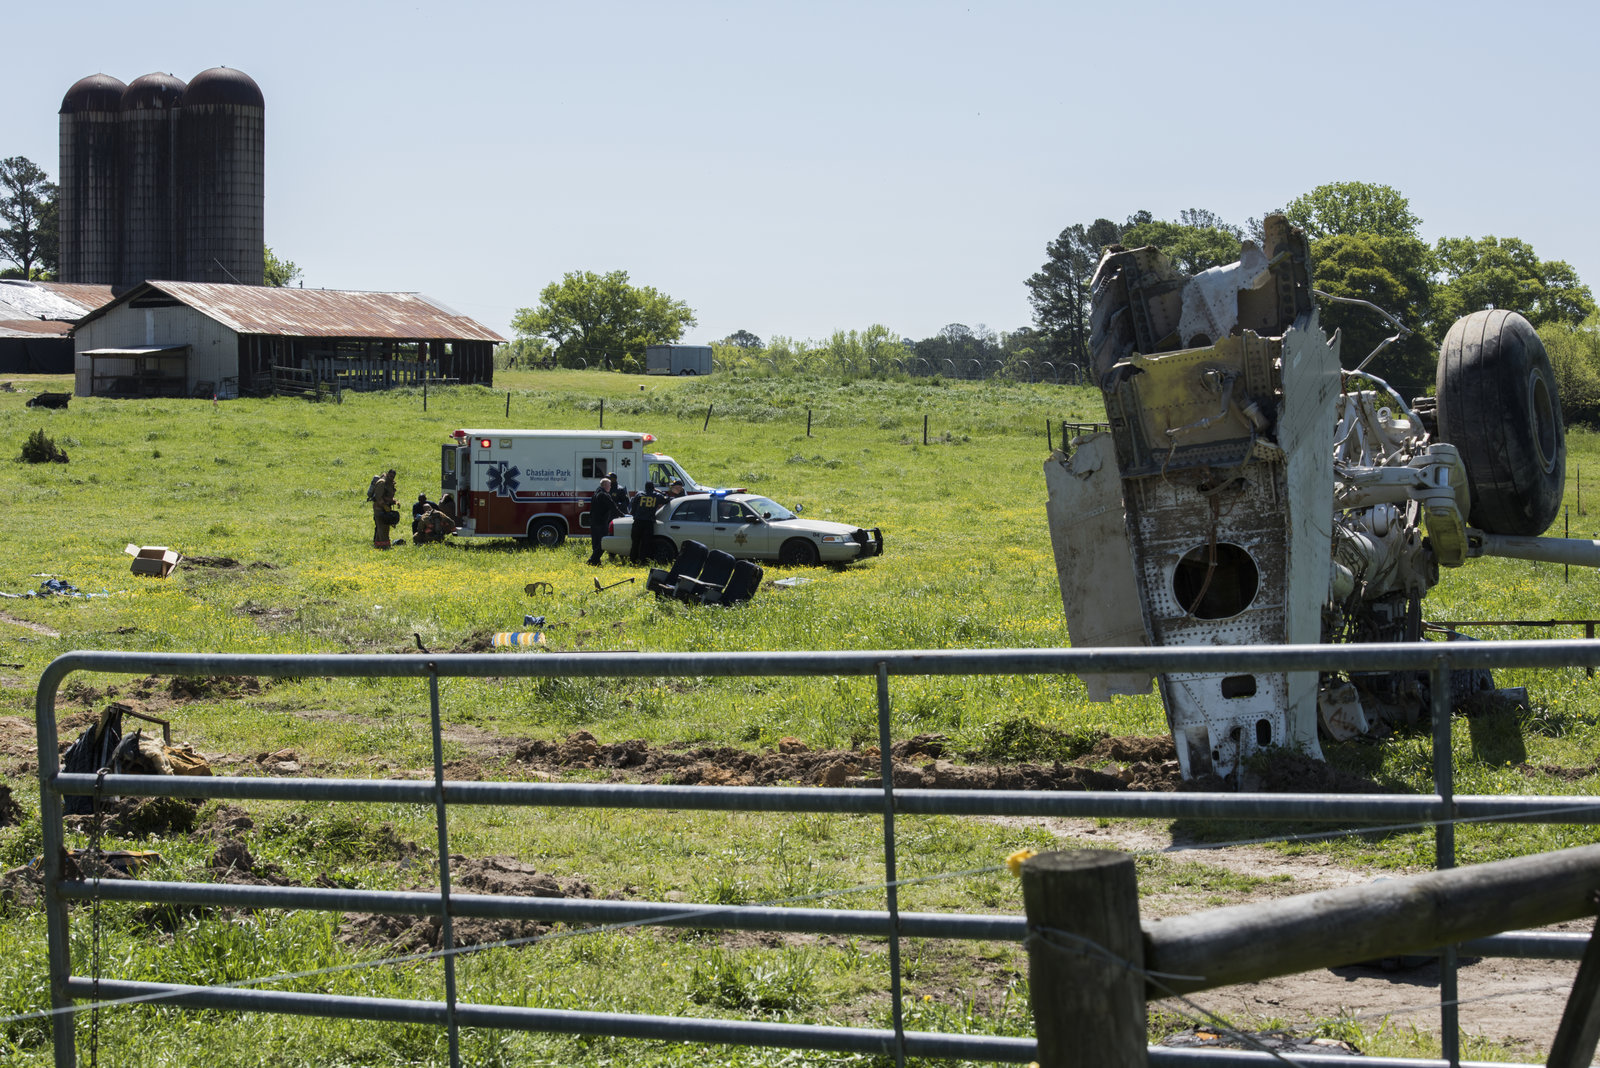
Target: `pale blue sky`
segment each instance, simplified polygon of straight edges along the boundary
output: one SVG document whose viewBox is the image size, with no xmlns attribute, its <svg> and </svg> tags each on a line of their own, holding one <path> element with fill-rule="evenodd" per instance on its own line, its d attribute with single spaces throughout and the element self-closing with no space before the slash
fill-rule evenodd
<svg viewBox="0 0 1600 1068">
<path fill-rule="evenodd" d="M 508 335 L 510 316 L 568 269 L 618 270 L 690 304 L 700 318 L 685 340 L 711 341 L 739 329 L 805 339 L 878 323 L 918 339 L 953 321 L 1007 331 L 1032 321 L 1023 283 L 1063 226 L 1147 209 L 1163 219 L 1195 206 L 1240 223 L 1324 182 L 1353 179 L 1391 184 L 1409 197 L 1425 236 L 1519 236 L 1600 289 L 1600 215 L 1594 204 L 1597 6 L 1577 3 L 971 3 L 436 3 L 165 3 L 158 9 L 82 0 L 69 5 L 8 3 L 0 27 L 8 43 L 0 155 L 26 155 L 58 177 L 57 109 L 77 78 L 102 71 L 126 81 L 156 70 L 187 80 L 208 66 L 233 66 L 253 76 L 267 101 L 266 241 L 302 267 L 307 287 L 422 291 Z"/>
</svg>

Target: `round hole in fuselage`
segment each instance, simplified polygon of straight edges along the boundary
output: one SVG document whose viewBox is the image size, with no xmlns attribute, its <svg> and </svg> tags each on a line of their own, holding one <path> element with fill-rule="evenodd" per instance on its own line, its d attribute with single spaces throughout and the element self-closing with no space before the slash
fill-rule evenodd
<svg viewBox="0 0 1600 1068">
<path fill-rule="evenodd" d="M 1215 547 L 1214 561 L 1210 545 L 1199 545 L 1184 555 L 1173 572 L 1173 593 L 1182 609 L 1200 619 L 1223 619 L 1238 615 L 1250 606 L 1258 591 L 1259 571 L 1250 554 L 1239 545 L 1219 542 Z"/>
</svg>

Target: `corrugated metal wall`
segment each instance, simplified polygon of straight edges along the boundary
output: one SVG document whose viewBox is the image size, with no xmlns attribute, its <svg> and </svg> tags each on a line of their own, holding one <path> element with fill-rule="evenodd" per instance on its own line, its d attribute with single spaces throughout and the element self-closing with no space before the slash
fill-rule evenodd
<svg viewBox="0 0 1600 1068">
<path fill-rule="evenodd" d="M 76 390 L 81 396 L 88 393 L 87 371 L 90 359 L 82 354 L 94 349 L 186 345 L 190 347 L 190 357 L 184 393 L 191 395 L 197 381 L 219 382 L 238 375 L 238 334 L 191 308 L 174 303 L 163 306 L 138 306 L 146 302 L 136 301 L 112 309 L 104 315 L 79 326 L 76 332 Z"/>
</svg>

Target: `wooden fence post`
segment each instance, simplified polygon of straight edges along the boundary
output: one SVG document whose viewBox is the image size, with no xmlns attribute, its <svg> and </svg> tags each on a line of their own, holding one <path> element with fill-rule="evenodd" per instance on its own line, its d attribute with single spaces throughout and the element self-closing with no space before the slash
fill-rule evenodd
<svg viewBox="0 0 1600 1068">
<path fill-rule="evenodd" d="M 928 427 L 929 417 L 925 414 L 924 418 L 923 435 L 923 445 L 926 446 L 929 444 L 928 439 Z"/>
<path fill-rule="evenodd" d="M 1584 954 L 1546 1063 L 1551 1068 L 1578 1068 L 1591 1064 L 1600 1038 L 1600 940 L 1592 933 Z"/>
<path fill-rule="evenodd" d="M 506 395 L 505 414 L 508 419 L 509 417 L 509 411 L 511 400 L 511 391 L 508 390 Z"/>
<path fill-rule="evenodd" d="M 808 438 L 812 436 L 812 409 L 808 407 L 807 414 L 807 428 L 806 435 Z"/>
<path fill-rule="evenodd" d="M 1148 1061 L 1143 942 L 1134 859 L 1111 849 L 1043 853 L 1024 861 L 1020 875 L 1029 933 L 1027 943 L 1032 1007 L 1040 1068 L 1146 1068 Z"/>
</svg>

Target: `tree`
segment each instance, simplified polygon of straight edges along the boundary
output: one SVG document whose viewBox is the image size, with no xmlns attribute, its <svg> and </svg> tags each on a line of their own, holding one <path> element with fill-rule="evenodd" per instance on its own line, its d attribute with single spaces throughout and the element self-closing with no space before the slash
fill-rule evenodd
<svg viewBox="0 0 1600 1068">
<path fill-rule="evenodd" d="M 301 276 L 302 272 L 292 261 L 280 260 L 270 247 L 264 247 L 264 285 L 270 287 L 285 287 Z"/>
<path fill-rule="evenodd" d="M 1570 425 L 1581 422 L 1592 427 L 1600 425 L 1600 315 L 1592 315 L 1579 326 L 1563 321 L 1551 322 L 1537 329 L 1550 359 L 1556 382 L 1564 420 Z"/>
<path fill-rule="evenodd" d="M 1337 297 L 1366 300 L 1396 317 L 1413 333 L 1384 349 L 1367 368 L 1405 395 L 1424 393 L 1433 382 L 1438 340 L 1433 326 L 1431 278 L 1434 260 L 1430 248 L 1412 235 L 1383 236 L 1359 232 L 1327 236 L 1311 244 L 1311 267 L 1315 288 Z M 1330 335 L 1337 330 L 1341 336 L 1341 365 L 1353 370 L 1394 330 L 1387 321 L 1371 309 L 1324 300 L 1319 304 L 1321 325 Z"/>
<path fill-rule="evenodd" d="M 1208 269 L 1238 261 L 1240 254 L 1241 229 L 1222 222 L 1212 212 L 1189 208 L 1180 214 L 1184 217 L 1203 220 L 1206 225 L 1158 220 L 1143 221 L 1129 227 L 1121 234 L 1121 243 L 1130 248 L 1153 245 L 1161 249 L 1177 269 L 1192 275 Z"/>
<path fill-rule="evenodd" d="M 1291 201 L 1284 211 L 1290 222 L 1304 230 L 1311 241 L 1335 235 L 1363 233 L 1386 237 L 1416 237 L 1420 220 L 1411 212 L 1408 199 L 1392 187 L 1380 184 L 1346 181 L 1325 184 Z"/>
<path fill-rule="evenodd" d="M 539 307 L 518 309 L 511 324 L 520 335 L 546 337 L 555 344 L 557 360 L 564 366 L 605 366 L 627 371 L 641 371 L 646 346 L 679 340 L 685 330 L 698 322 L 692 308 L 652 288 L 631 285 L 627 271 L 616 270 L 603 275 L 588 271 L 571 271 L 541 290 Z"/>
<path fill-rule="evenodd" d="M 744 329 L 740 329 L 723 339 L 721 343 L 743 349 L 759 349 L 764 346 L 760 337 Z"/>
<path fill-rule="evenodd" d="M 1034 312 L 1034 321 L 1045 343 L 1042 347 L 1052 361 L 1086 366 L 1088 359 L 1089 285 L 1103 248 L 1118 241 L 1123 230 L 1103 217 L 1088 226 L 1075 224 L 1066 228 L 1046 246 L 1047 260 L 1025 283 Z"/>
<path fill-rule="evenodd" d="M 1419 220 L 1411 210 L 1408 199 L 1392 186 L 1346 180 L 1322 185 L 1290 201 L 1282 213 L 1309 237 L 1314 287 L 1335 296 L 1369 301 L 1400 320 L 1413 333 L 1383 350 L 1368 368 L 1403 394 L 1412 395 L 1426 391 L 1433 383 L 1439 336 L 1433 280 L 1435 257 L 1418 235 Z M 1395 333 L 1387 321 L 1371 309 L 1322 300 L 1319 313 L 1324 330 L 1341 335 L 1341 362 L 1347 369 L 1360 365 L 1384 339 Z"/>
<path fill-rule="evenodd" d="M 1540 261 L 1532 247 L 1520 239 L 1488 236 L 1481 238 L 1440 238 L 1435 251 L 1443 278 L 1438 290 L 1438 305 L 1443 318 L 1448 322 L 1474 311 L 1490 307 L 1512 309 L 1524 315 L 1535 327 L 1558 321 L 1576 325 L 1597 310 L 1590 289 L 1581 283 L 1575 271 L 1564 261 Z"/>
<path fill-rule="evenodd" d="M 0 254 L 20 268 L 23 278 L 35 278 L 35 264 L 48 271 L 56 266 L 56 251 L 59 245 L 56 223 L 55 199 L 57 187 L 49 181 L 45 172 L 25 157 L 17 156 L 0 160 L 0 188 L 5 194 L 0 200 L 0 221 L 6 224 L 0 231 Z"/>
</svg>

